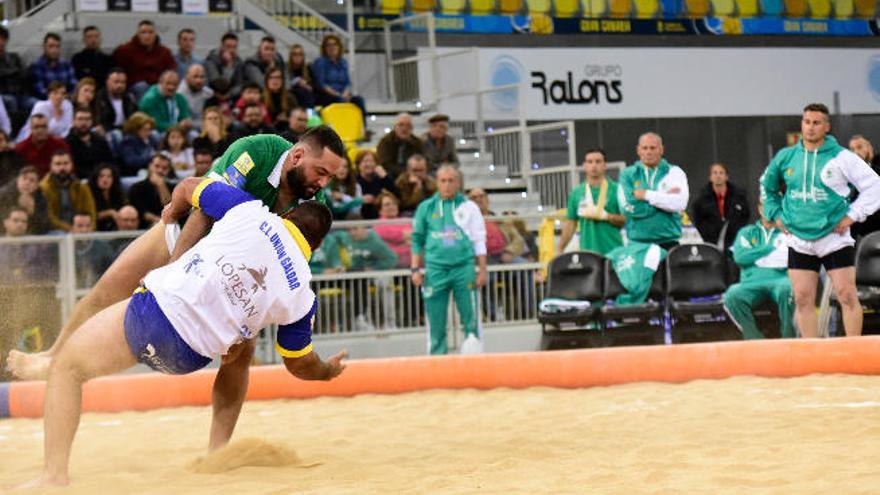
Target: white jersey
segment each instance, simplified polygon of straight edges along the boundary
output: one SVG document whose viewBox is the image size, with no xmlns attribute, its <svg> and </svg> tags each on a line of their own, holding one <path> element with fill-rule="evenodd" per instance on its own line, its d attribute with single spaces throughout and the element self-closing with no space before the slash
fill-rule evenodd
<svg viewBox="0 0 880 495">
<path fill-rule="evenodd" d="M 309 249 L 302 236 L 293 224 L 273 214 L 259 200 L 251 200 L 229 208 L 214 225 L 210 233 L 175 262 L 149 273 L 145 279 L 145 287 L 154 294 L 161 309 L 185 342 L 196 352 L 207 357 L 215 357 L 225 354 L 231 346 L 243 340 L 252 338 L 263 328 L 271 324 L 288 324 L 300 321 L 314 311 L 315 297 L 309 286 L 311 275 L 307 260 Z"/>
</svg>

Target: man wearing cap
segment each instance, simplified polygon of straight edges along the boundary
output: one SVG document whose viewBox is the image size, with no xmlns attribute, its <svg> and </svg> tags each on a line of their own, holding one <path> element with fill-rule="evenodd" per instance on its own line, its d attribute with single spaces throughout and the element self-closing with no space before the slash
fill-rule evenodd
<svg viewBox="0 0 880 495">
<path fill-rule="evenodd" d="M 449 117 L 444 114 L 436 114 L 428 120 L 430 126 L 428 131 L 422 136 L 423 148 L 423 153 L 427 159 L 430 173 L 436 171 L 443 163 L 450 164 L 457 168 L 459 163 L 454 139 L 448 135 L 449 121 Z"/>
</svg>

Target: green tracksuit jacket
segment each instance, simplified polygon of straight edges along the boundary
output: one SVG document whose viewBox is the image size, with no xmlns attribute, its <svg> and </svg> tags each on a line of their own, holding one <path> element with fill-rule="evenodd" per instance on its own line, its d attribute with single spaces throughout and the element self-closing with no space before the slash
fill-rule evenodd
<svg viewBox="0 0 880 495">
<path fill-rule="evenodd" d="M 660 244 L 677 241 L 681 238 L 681 213 L 687 206 L 689 195 L 687 178 L 682 169 L 669 163 L 664 159 L 654 167 L 647 167 L 639 161 L 623 170 L 618 179 L 618 200 L 622 212 L 626 219 L 626 231 L 628 240 Z M 634 190 L 642 189 L 646 191 L 646 200 L 635 199 Z M 678 192 L 669 192 L 677 188 Z"/>
<path fill-rule="evenodd" d="M 752 311 L 766 301 L 771 300 L 777 305 L 780 322 L 781 337 L 794 337 L 792 289 L 786 271 L 788 252 L 784 237 L 778 229 L 772 227 L 767 228 L 760 221 L 755 224 L 743 227 L 739 232 L 732 248 L 734 260 L 741 268 L 740 282 L 729 287 L 724 296 L 725 309 L 740 329 L 745 339 L 757 339 L 764 338 L 764 333 L 759 329 Z"/>
<path fill-rule="evenodd" d="M 839 145 L 833 136 L 827 135 L 824 142 L 817 150 L 811 151 L 806 150 L 801 139 L 796 145 L 785 148 L 778 152 L 768 166 L 761 178 L 761 193 L 764 215 L 774 221 L 781 219 L 785 227 L 798 238 L 809 241 L 821 238 L 829 234 L 846 214 L 857 222 L 861 222 L 880 207 L 880 179 L 870 166 L 853 153 Z M 860 192 L 858 199 L 850 205 L 851 184 Z"/>
<path fill-rule="evenodd" d="M 667 252 L 655 244 L 649 244 L 637 242 L 631 242 L 624 246 L 614 249 L 606 255 L 612 262 L 616 275 L 627 292 L 618 296 L 614 302 L 619 305 L 631 305 L 644 303 L 649 292 L 654 274 L 660 263 L 666 256 Z"/>
<path fill-rule="evenodd" d="M 336 234 L 336 240 L 339 246 L 347 251 L 350 262 L 349 271 L 371 270 L 388 270 L 397 267 L 398 255 L 371 229 L 365 239 L 355 240 L 349 232 L 345 231 Z"/>
</svg>

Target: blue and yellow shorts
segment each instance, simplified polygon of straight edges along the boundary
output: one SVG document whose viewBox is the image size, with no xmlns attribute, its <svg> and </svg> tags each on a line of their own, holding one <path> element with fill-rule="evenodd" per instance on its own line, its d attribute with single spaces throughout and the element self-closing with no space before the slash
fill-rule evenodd
<svg viewBox="0 0 880 495">
<path fill-rule="evenodd" d="M 153 294 L 143 287 L 135 291 L 127 308 L 124 323 L 125 336 L 130 349 L 139 362 L 147 365 L 157 371 L 168 374 L 187 374 L 202 368 L 211 362 L 211 358 L 203 356 L 194 351 L 179 335 L 158 304 Z"/>
</svg>

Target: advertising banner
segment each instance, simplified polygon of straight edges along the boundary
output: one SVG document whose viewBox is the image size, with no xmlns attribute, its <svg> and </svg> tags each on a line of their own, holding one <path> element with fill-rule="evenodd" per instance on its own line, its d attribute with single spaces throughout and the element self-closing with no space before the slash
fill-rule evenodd
<svg viewBox="0 0 880 495">
<path fill-rule="evenodd" d="M 443 71 L 444 62 L 436 79 L 439 94 L 453 94 L 520 83 L 520 88 L 484 94 L 482 109 L 484 118 L 501 120 L 518 117 L 522 108 L 525 118 L 539 120 L 662 117 L 796 115 L 807 102 L 823 102 L 831 106 L 837 94 L 842 113 L 880 113 L 880 49 L 850 48 L 572 48 L 496 49 L 479 49 L 472 55 L 454 58 L 455 71 Z M 474 118 L 477 109 L 473 98 L 459 98 L 449 102 L 442 111 L 460 118 Z M 433 89 L 429 64 L 425 61 L 419 66 L 421 96 L 424 101 L 430 101 Z"/>
</svg>

